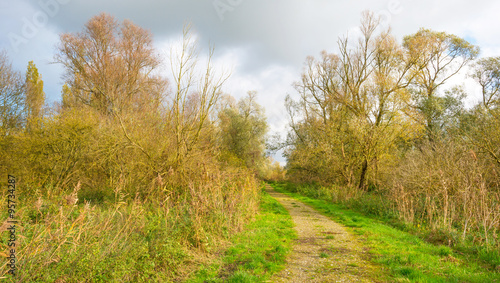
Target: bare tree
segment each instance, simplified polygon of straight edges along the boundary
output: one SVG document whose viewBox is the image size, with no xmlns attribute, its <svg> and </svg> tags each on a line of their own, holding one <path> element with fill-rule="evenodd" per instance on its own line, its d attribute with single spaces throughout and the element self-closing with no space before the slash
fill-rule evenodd
<svg viewBox="0 0 500 283">
<path fill-rule="evenodd" d="M 68 94 L 75 97 L 78 102 L 92 107 L 107 115 L 129 111 L 141 111 L 142 107 L 159 106 L 161 101 L 164 82 L 160 79 L 154 73 L 160 62 L 155 52 L 152 41 L 152 35 L 147 31 L 126 20 L 120 25 L 111 15 L 101 14 L 90 19 L 82 32 L 75 34 L 62 34 L 60 38 L 61 42 L 58 48 L 59 53 L 55 57 L 55 61 L 63 65 L 66 69 L 65 80 L 69 90 Z"/>
<path fill-rule="evenodd" d="M 173 77 L 173 89 L 172 114 L 176 143 L 176 161 L 177 165 L 182 164 L 182 160 L 189 154 L 198 143 L 202 132 L 211 113 L 222 93 L 222 86 L 229 77 L 228 73 L 217 74 L 212 62 L 214 53 L 214 49 L 210 48 L 207 59 L 206 65 L 202 74 L 197 73 L 198 59 L 198 53 L 197 44 L 193 38 L 190 25 L 186 25 L 183 30 L 182 46 L 177 51 L 173 46 L 170 52 L 170 64 Z"/>
<path fill-rule="evenodd" d="M 24 104 L 24 91 L 25 89 L 23 80 L 19 72 L 14 71 L 5 52 L 0 52 L 0 137 L 4 137 L 10 135 L 14 131 L 19 129 L 23 126 L 24 116 L 23 118 Z"/>
</svg>

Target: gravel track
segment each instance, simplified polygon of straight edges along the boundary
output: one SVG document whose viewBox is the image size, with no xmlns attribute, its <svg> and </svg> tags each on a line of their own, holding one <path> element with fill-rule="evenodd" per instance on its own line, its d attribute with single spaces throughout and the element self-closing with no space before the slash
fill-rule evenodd
<svg viewBox="0 0 500 283">
<path fill-rule="evenodd" d="M 376 279 L 376 274 L 380 272 L 375 264 L 367 260 L 368 256 L 367 250 L 358 239 L 347 231 L 345 227 L 322 215 L 318 211 L 286 195 L 274 191 L 272 187 L 267 185 L 266 190 L 269 194 L 280 202 L 289 212 L 296 226 L 298 237 L 284 270 L 272 277 L 269 282 L 381 282 Z"/>
</svg>

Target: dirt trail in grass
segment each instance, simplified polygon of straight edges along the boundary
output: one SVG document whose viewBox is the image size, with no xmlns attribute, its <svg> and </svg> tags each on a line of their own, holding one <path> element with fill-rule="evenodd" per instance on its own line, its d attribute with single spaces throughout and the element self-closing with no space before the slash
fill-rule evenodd
<svg viewBox="0 0 500 283">
<path fill-rule="evenodd" d="M 312 208 L 292 198 L 277 192 L 267 185 L 266 190 L 270 195 L 278 200 L 289 212 L 296 226 L 298 237 L 284 270 L 272 277 L 270 282 L 377 282 L 377 266 L 366 260 L 367 254 L 361 243 L 342 226 L 322 215 Z"/>
</svg>

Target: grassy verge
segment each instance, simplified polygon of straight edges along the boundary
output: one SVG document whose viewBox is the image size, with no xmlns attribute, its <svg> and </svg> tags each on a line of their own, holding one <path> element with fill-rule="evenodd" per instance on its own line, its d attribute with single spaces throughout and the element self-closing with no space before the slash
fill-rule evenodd
<svg viewBox="0 0 500 283">
<path fill-rule="evenodd" d="M 479 259 L 472 256 L 460 253 L 447 246 L 439 245 L 433 245 L 424 241 L 419 237 L 403 231 L 384 223 L 383 218 L 370 217 L 341 205 L 334 204 L 326 201 L 307 197 L 286 191 L 282 185 L 272 184 L 276 190 L 310 205 L 336 221 L 348 227 L 361 238 L 369 249 L 373 261 L 381 264 L 387 267 L 393 277 L 391 281 L 400 282 L 500 282 L 500 273 L 489 265 L 482 263 Z"/>
<path fill-rule="evenodd" d="M 270 278 L 270 276 L 283 268 L 286 261 L 286 257 L 291 249 L 292 240 L 296 238 L 296 233 L 293 227 L 293 222 L 290 216 L 284 207 L 263 191 L 260 206 L 260 212 L 256 217 L 255 221 L 249 224 L 243 232 L 237 235 L 231 240 L 232 244 L 223 257 L 218 262 L 208 265 L 202 266 L 193 278 L 187 282 L 261 282 Z"/>
<path fill-rule="evenodd" d="M 114 195 L 105 189 L 96 190 L 92 198 L 88 192 L 83 193 L 78 184 L 72 192 L 55 187 L 33 188 L 21 185 L 16 191 L 15 217 L 17 221 L 15 232 L 9 232 L 8 209 L 0 210 L 1 223 L 0 228 L 0 277 L 6 277 L 6 282 L 182 282 L 201 265 L 216 257 L 214 253 L 227 239 L 241 230 L 257 211 L 260 198 L 260 186 L 250 175 L 233 172 L 213 176 L 204 181 L 185 187 L 166 186 L 162 188 L 151 185 L 147 196 L 131 195 L 127 188 L 117 187 L 114 191 Z M 11 253 L 15 255 L 16 277 L 8 274 L 12 267 L 8 258 Z M 0 196 L 0 204 L 7 206 L 7 195 Z M 15 237 L 15 252 L 11 252 L 11 241 Z"/>
</svg>

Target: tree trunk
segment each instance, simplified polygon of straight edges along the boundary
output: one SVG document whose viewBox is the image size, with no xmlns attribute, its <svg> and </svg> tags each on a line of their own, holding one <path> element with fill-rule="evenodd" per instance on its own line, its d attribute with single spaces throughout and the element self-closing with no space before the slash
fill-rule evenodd
<svg viewBox="0 0 500 283">
<path fill-rule="evenodd" d="M 366 159 L 364 159 L 362 166 L 360 177 L 360 179 L 358 188 L 364 190 L 365 188 L 365 180 L 368 167 L 368 163 Z"/>
</svg>

